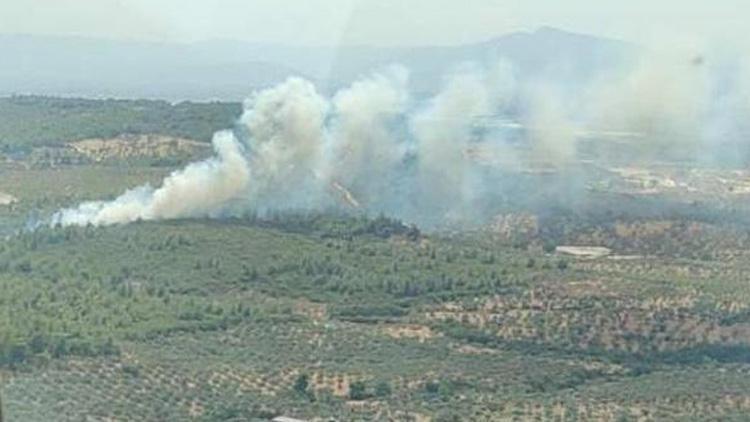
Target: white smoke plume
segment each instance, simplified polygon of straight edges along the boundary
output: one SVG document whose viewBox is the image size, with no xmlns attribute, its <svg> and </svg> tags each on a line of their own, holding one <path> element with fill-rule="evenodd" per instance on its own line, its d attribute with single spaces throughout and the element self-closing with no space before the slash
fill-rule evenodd
<svg viewBox="0 0 750 422">
<path fill-rule="evenodd" d="M 504 109 L 512 99 L 515 83 L 511 67 L 502 62 L 488 70 L 474 67 L 461 69 L 447 79 L 444 88 L 429 103 L 427 108 L 416 113 L 411 119 L 411 128 L 418 147 L 419 195 L 424 205 L 433 208 L 448 207 L 448 213 L 464 215 L 472 209 L 477 194 L 474 167 L 468 153 L 473 145 L 481 143 L 484 139 L 477 131 L 478 122 L 484 119 L 491 119 Z"/>
<path fill-rule="evenodd" d="M 245 111 L 239 122 L 250 132 L 249 143 L 252 182 L 246 197 L 253 201 L 255 206 L 270 208 L 305 208 L 319 205 L 323 185 L 316 174 L 323 165 L 326 140 L 325 122 L 330 106 L 329 101 L 318 94 L 313 84 L 303 79 L 291 78 L 278 86 L 256 93 L 245 104 Z"/>
<path fill-rule="evenodd" d="M 504 177 L 538 166 L 553 167 L 560 171 L 577 166 L 581 137 L 596 141 L 601 151 L 628 134 L 637 158 L 719 149 L 717 139 L 745 140 L 750 114 L 750 84 L 746 67 L 710 67 L 701 59 L 657 60 L 644 55 L 644 60 L 614 74 L 602 75 L 585 89 L 572 90 L 548 81 L 521 81 L 514 68 L 504 61 L 491 66 L 463 65 L 445 79 L 443 88 L 431 98 L 419 101 L 409 94 L 409 72 L 397 66 L 359 80 L 327 99 L 308 81 L 294 77 L 277 86 L 254 93 L 244 104 L 245 110 L 234 132 L 220 132 L 214 137 L 215 157 L 171 174 L 158 188 L 142 185 L 111 201 L 93 201 L 55 213 L 50 222 L 54 225 L 109 225 L 144 220 L 225 216 L 249 211 L 318 210 L 334 207 L 361 208 L 369 212 L 383 212 L 418 223 L 429 224 L 446 220 L 471 221 L 491 211 L 493 200 L 515 186 Z M 540 190 L 573 192 L 569 185 L 580 183 L 580 171 L 575 180 L 559 178 L 555 183 L 536 187 Z"/>
<path fill-rule="evenodd" d="M 389 202 L 392 192 L 399 182 L 400 167 L 409 147 L 404 133 L 399 133 L 396 129 L 399 117 L 404 115 L 409 108 L 408 71 L 399 67 L 393 67 L 385 72 L 356 82 L 351 87 L 340 92 L 333 97 L 333 105 L 335 118 L 331 125 L 328 168 L 323 169 L 324 178 L 357 192 L 367 202 L 363 205 L 369 208 L 383 210 L 392 206 Z"/>
<path fill-rule="evenodd" d="M 213 217 L 230 202 L 240 197 L 247 189 L 250 178 L 250 173 L 243 149 L 231 132 L 219 132 L 214 136 L 213 143 L 216 156 L 205 161 L 192 164 L 181 170 L 173 173 L 164 180 L 162 186 L 157 189 L 147 185 L 130 190 L 112 201 L 98 201 L 86 202 L 75 208 L 61 210 L 52 216 L 52 225 L 105 225 L 127 223 L 139 220 L 150 220 L 195 217 Z"/>
</svg>

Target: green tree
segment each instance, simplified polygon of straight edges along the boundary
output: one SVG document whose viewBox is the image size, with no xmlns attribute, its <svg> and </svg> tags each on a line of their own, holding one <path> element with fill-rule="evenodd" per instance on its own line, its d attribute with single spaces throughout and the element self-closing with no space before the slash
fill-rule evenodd
<svg viewBox="0 0 750 422">
<path fill-rule="evenodd" d="M 381 380 L 375 385 L 375 389 L 374 391 L 376 396 L 379 397 L 383 398 L 388 397 L 392 394 L 392 390 L 390 384 L 385 380 Z"/>
<path fill-rule="evenodd" d="M 309 386 L 309 376 L 304 373 L 298 376 L 295 382 L 293 387 L 294 391 L 300 394 L 306 394 Z"/>
<path fill-rule="evenodd" d="M 352 400 L 364 400 L 368 398 L 367 385 L 362 381 L 356 381 L 351 383 L 349 391 L 349 398 Z"/>
</svg>

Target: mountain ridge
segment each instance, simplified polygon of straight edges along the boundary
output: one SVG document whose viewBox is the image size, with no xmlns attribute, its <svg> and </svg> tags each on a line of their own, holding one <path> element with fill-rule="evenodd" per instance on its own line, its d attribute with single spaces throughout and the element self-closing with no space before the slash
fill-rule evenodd
<svg viewBox="0 0 750 422">
<path fill-rule="evenodd" d="M 402 64 L 415 74 L 415 91 L 419 93 L 433 92 L 440 87 L 444 74 L 463 62 L 485 63 L 502 58 L 512 61 L 524 76 L 530 78 L 551 76 L 573 80 L 585 76 L 591 71 L 614 64 L 637 51 L 638 47 L 625 42 L 566 31 L 550 27 L 543 27 L 531 32 L 521 31 L 508 33 L 482 42 L 450 46 L 394 47 L 361 46 L 313 47 L 265 44 L 228 40 L 210 40 L 187 44 L 144 41 L 125 41 L 80 37 L 13 34 L 0 34 L 0 52 L 9 66 L 0 69 L 0 95 L 39 95 L 162 99 L 173 100 L 241 100 L 253 90 L 275 84 L 290 76 L 301 76 L 313 81 L 324 91 L 333 91 L 372 71 L 391 64 Z"/>
</svg>

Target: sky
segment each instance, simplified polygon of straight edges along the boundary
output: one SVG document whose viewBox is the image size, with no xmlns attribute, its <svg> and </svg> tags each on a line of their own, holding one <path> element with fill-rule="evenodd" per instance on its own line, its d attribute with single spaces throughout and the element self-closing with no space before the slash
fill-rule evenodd
<svg viewBox="0 0 750 422">
<path fill-rule="evenodd" d="M 533 30 L 541 26 L 551 26 L 567 30 L 652 45 L 686 44 L 691 45 L 730 41 L 741 43 L 747 36 L 746 23 L 750 21 L 750 11 L 745 0 L 108 0 L 0 0 L 0 33 L 70 35 L 103 38 L 173 42 L 191 42 L 216 39 L 228 39 L 252 42 L 300 45 L 450 45 L 486 40 L 512 31 Z"/>
</svg>

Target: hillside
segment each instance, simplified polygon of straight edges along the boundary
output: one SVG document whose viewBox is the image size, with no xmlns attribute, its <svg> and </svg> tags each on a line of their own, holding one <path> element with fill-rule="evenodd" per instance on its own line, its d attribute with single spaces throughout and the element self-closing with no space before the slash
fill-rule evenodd
<svg viewBox="0 0 750 422">
<path fill-rule="evenodd" d="M 208 143 L 215 131 L 231 128 L 241 112 L 241 105 L 234 103 L 197 103 L 185 102 L 173 104 L 163 101 L 135 100 L 97 100 L 26 96 L 0 98 L 0 150 L 10 153 L 21 151 L 30 151 L 32 147 L 57 146 L 70 142 L 93 138 L 110 138 L 120 135 L 157 134 L 184 138 Z"/>
<path fill-rule="evenodd" d="M 468 233 L 423 232 L 394 220 L 353 215 L 289 213 L 259 217 L 254 215 L 218 221 L 192 220 L 143 223 L 105 228 L 41 228 L 7 238 L 0 246 L 0 367 L 3 374 L 2 395 L 6 419 L 29 421 L 99 419 L 130 420 L 265 420 L 280 415 L 321 420 L 460 420 L 468 416 L 482 420 L 571 418 L 577 420 L 739 418 L 749 410 L 747 371 L 750 364 L 746 254 L 750 229 L 742 224 L 627 219 L 621 216 L 545 218 L 507 214 L 486 230 Z M 34 210 L 42 212 L 86 199 L 109 197 L 132 185 L 157 181 L 169 168 L 108 165 L 71 165 L 30 169 L 4 167 L 0 190 L 16 196 L 19 203 L 0 208 L 3 228 L 15 227 Z M 613 255 L 596 260 L 553 254 L 556 245 L 609 245 Z M 506 226 L 522 223 L 529 227 L 515 232 Z"/>
</svg>

